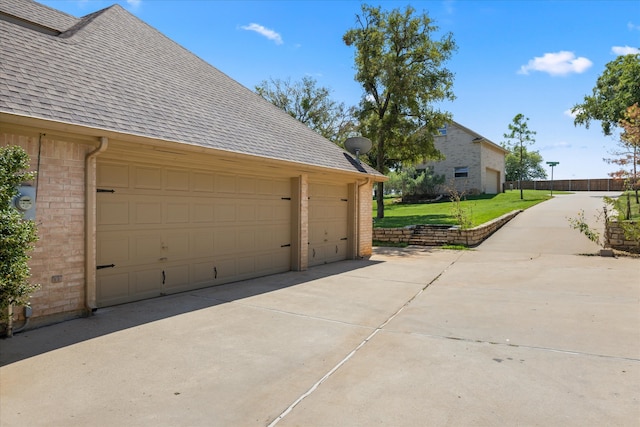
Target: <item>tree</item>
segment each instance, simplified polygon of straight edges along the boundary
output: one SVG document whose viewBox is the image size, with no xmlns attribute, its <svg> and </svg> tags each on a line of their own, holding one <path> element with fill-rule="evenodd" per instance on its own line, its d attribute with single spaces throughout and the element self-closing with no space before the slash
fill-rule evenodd
<svg viewBox="0 0 640 427">
<path fill-rule="evenodd" d="M 277 79 L 264 80 L 255 88 L 256 92 L 265 99 L 286 112 L 326 138 L 340 146 L 342 146 L 349 133 L 355 130 L 354 117 L 354 107 L 347 108 L 344 103 L 338 103 L 330 98 L 330 89 L 317 86 L 317 81 L 310 77 L 303 77 L 301 81 L 292 83 L 289 79 L 285 80 Z"/>
<path fill-rule="evenodd" d="M 635 191 L 636 203 L 640 203 L 639 189 L 640 187 L 640 176 L 638 172 L 638 166 L 640 163 L 640 107 L 638 103 L 627 108 L 624 117 L 618 124 L 624 130 L 620 136 L 620 149 L 612 153 L 617 158 L 608 158 L 604 159 L 607 163 L 619 165 L 621 169 L 609 174 L 614 178 L 622 179 L 626 180 L 628 188 Z"/>
<path fill-rule="evenodd" d="M 28 264 L 29 257 L 28 253 L 32 248 L 37 239 L 35 222 L 28 220 L 24 220 L 21 215 L 12 205 L 12 200 L 17 194 L 17 187 L 24 182 L 33 179 L 36 174 L 25 172 L 29 166 L 29 157 L 22 148 L 15 146 L 0 147 L 0 320 L 3 324 L 8 321 L 8 307 L 16 305 L 28 305 L 30 294 L 38 287 L 29 283 L 30 271 Z"/>
<path fill-rule="evenodd" d="M 624 113 L 628 107 L 636 103 L 640 103 L 640 54 L 620 55 L 613 61 L 606 64 L 604 73 L 598 78 L 590 96 L 585 96 L 583 103 L 575 105 L 571 110 L 575 115 L 574 125 L 584 125 L 588 130 L 591 120 L 600 120 L 604 135 L 610 135 L 624 117 Z"/>
<path fill-rule="evenodd" d="M 529 151 L 523 146 L 523 155 L 522 167 L 523 171 L 522 180 L 547 179 L 547 173 L 542 165 L 543 159 L 538 151 Z M 505 181 L 516 181 L 519 179 L 520 161 L 520 152 L 518 149 L 512 150 L 508 147 L 504 147 L 510 150 L 505 159 Z"/>
<path fill-rule="evenodd" d="M 440 101 L 455 99 L 452 91 L 453 73 L 443 66 L 457 48 L 451 34 L 447 33 L 438 40 L 431 39 L 438 28 L 429 17 L 426 12 L 418 16 L 414 15 L 415 10 L 409 6 L 403 11 L 395 9 L 390 12 L 367 5 L 361 5 L 361 14 L 356 15 L 356 26 L 345 33 L 343 39 L 346 45 L 355 47 L 355 79 L 361 84 L 364 91 L 358 114 L 361 133 L 375 142 L 370 156 L 375 157 L 375 166 L 380 172 L 387 173 L 390 164 L 411 163 L 424 159 L 437 159 L 442 157 L 434 145 L 434 134 L 451 119 L 451 114 L 438 110 L 433 104 Z M 376 193 L 378 218 L 384 218 L 384 184 L 379 182 Z"/>
<path fill-rule="evenodd" d="M 518 113 L 513 120 L 508 126 L 509 132 L 504 134 L 504 136 L 507 140 L 502 145 L 517 156 L 518 163 L 517 166 L 517 175 L 520 191 L 520 198 L 523 199 L 522 181 L 525 175 L 526 168 L 525 159 L 525 154 L 526 150 L 525 145 L 529 145 L 535 142 L 534 136 L 536 132 L 529 129 L 528 124 L 529 119 L 522 114 Z"/>
</svg>

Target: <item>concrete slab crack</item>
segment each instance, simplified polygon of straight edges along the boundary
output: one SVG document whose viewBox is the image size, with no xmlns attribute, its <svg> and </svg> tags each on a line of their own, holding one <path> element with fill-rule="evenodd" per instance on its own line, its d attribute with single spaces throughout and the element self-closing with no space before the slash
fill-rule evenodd
<svg viewBox="0 0 640 427">
<path fill-rule="evenodd" d="M 395 312 L 381 324 L 357 346 L 305 392 L 268 425 L 268 427 L 274 427 L 296 407 L 300 403 L 318 389 L 318 387 L 334 374 L 341 367 L 347 362 L 377 334 L 419 296 L 430 286 L 434 283 L 449 269 L 462 257 L 463 253 L 458 256 L 437 275 L 408 300 Z"/>
</svg>

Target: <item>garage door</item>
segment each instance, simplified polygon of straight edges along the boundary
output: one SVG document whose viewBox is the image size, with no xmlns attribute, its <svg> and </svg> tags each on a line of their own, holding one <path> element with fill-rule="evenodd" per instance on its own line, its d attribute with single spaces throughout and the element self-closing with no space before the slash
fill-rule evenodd
<svg viewBox="0 0 640 427">
<path fill-rule="evenodd" d="M 346 259 L 348 244 L 347 240 L 348 232 L 347 220 L 348 214 L 348 190 L 346 185 L 332 185 L 316 183 L 309 183 L 309 256 L 308 265 L 312 266 Z"/>
<path fill-rule="evenodd" d="M 202 170 L 183 169 L 164 166 L 103 161 L 97 166 L 97 306 L 107 306 L 177 292 L 290 270 L 291 206 L 290 196 L 291 188 L 289 179 L 232 175 Z"/>
<path fill-rule="evenodd" d="M 500 172 L 494 169 L 486 168 L 485 181 L 485 194 L 498 194 L 500 186 Z"/>
</svg>

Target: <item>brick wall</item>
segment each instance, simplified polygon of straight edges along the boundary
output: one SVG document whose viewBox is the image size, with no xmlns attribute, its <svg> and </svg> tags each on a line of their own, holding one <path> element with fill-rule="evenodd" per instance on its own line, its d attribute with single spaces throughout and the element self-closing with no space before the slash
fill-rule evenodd
<svg viewBox="0 0 640 427">
<path fill-rule="evenodd" d="M 373 206 L 372 197 L 372 186 L 375 184 L 367 184 L 359 187 L 357 191 L 359 191 L 358 198 L 359 202 L 358 213 L 359 252 L 357 255 L 360 257 L 367 257 L 372 255 L 372 243 L 373 233 L 372 229 L 373 225 L 372 216 L 372 210 Z"/>
<path fill-rule="evenodd" d="M 94 149 L 91 145 L 52 139 L 45 137 L 21 135 L 3 132 L 0 136 L 0 146 L 16 145 L 23 147 L 31 157 L 31 170 L 38 170 L 38 175 L 33 184 L 37 188 L 36 203 L 36 221 L 39 239 L 33 252 L 30 264 L 33 283 L 41 284 L 41 288 L 32 295 L 31 302 L 33 313 L 32 325 L 76 316 L 82 313 L 84 306 L 84 207 L 85 203 L 84 188 L 84 161 L 86 153 Z M 16 314 L 22 313 L 21 309 L 16 309 Z"/>
</svg>

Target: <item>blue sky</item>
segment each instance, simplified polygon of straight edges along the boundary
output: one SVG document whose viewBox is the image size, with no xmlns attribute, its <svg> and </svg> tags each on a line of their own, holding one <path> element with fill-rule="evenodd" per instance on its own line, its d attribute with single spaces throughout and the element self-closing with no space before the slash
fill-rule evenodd
<svg viewBox="0 0 640 427">
<path fill-rule="evenodd" d="M 535 144 L 530 149 L 538 150 L 546 161 L 560 161 L 554 172 L 555 179 L 602 178 L 617 168 L 602 161 L 616 146 L 616 139 L 603 136 L 597 121 L 588 129 L 574 126 L 568 110 L 590 93 L 606 64 L 621 54 L 637 52 L 640 45 L 640 0 L 529 1 L 467 1 L 445 0 L 441 1 L 387 1 L 366 3 L 389 10 L 410 5 L 419 12 L 426 11 L 439 27 L 441 33 L 452 32 L 459 48 L 447 66 L 455 73 L 454 91 L 457 99 L 442 106 L 453 114 L 454 120 L 499 144 L 514 116 L 520 112 L 529 118 L 529 127 L 537 132 Z M 138 17 L 250 89 L 268 78 L 299 80 L 305 76 L 314 77 L 320 85 L 331 89 L 333 99 L 355 106 L 362 95 L 361 87 L 354 81 L 353 50 L 342 43 L 342 35 L 355 24 L 355 16 L 360 10 L 361 1 L 269 1 L 69 0 L 65 1 L 43 0 L 42 3 L 76 16 L 83 16 L 117 2 Z"/>
</svg>

